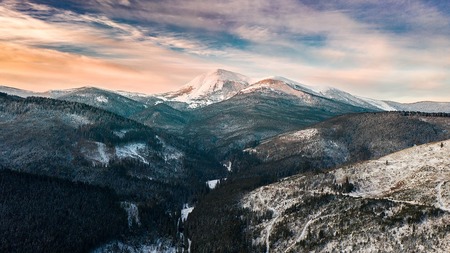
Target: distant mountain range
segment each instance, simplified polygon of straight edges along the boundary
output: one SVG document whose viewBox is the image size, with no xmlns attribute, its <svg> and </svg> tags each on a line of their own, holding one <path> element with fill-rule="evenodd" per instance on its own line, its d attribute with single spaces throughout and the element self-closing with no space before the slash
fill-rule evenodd
<svg viewBox="0 0 450 253">
<path fill-rule="evenodd" d="M 35 92 L 23 90 L 5 86 L 0 86 L 0 92 L 23 97 L 35 96 L 53 98 L 67 100 L 76 100 L 92 105 L 102 107 L 101 103 L 107 104 L 107 101 L 100 95 L 95 96 L 99 91 L 112 93 L 126 97 L 135 101 L 141 102 L 147 105 L 154 105 L 158 103 L 166 103 L 177 109 L 191 110 L 227 100 L 238 94 L 252 93 L 257 92 L 261 93 L 268 92 L 278 93 L 282 96 L 293 96 L 301 100 L 307 101 L 304 96 L 306 94 L 318 96 L 326 98 L 370 110 L 395 111 L 447 112 L 450 112 L 450 102 L 440 102 L 422 101 L 414 103 L 402 103 L 359 97 L 338 89 L 330 87 L 318 87 L 308 86 L 283 77 L 276 76 L 253 82 L 251 78 L 241 74 L 221 69 L 218 69 L 198 76 L 183 86 L 177 91 L 151 95 L 121 91 L 112 91 L 102 90 L 91 87 L 85 87 L 76 89 L 60 90 L 55 90 L 44 92 Z M 89 102 L 89 97 L 94 100 Z"/>
</svg>

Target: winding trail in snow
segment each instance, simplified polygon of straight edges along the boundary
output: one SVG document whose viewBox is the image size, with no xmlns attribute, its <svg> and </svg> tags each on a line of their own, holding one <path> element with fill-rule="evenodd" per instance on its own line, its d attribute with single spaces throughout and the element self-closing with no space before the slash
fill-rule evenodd
<svg viewBox="0 0 450 253">
<path fill-rule="evenodd" d="M 258 193 L 258 197 L 261 203 L 269 209 L 273 213 L 272 216 L 272 220 L 271 220 L 266 228 L 266 237 L 265 241 L 266 247 L 266 253 L 269 253 L 270 251 L 270 235 L 272 231 L 273 227 L 274 223 L 275 224 L 279 217 L 279 212 L 274 208 L 265 204 L 264 199 L 263 200 L 261 193 L 261 189 Z"/>
<path fill-rule="evenodd" d="M 313 223 L 318 220 L 322 218 L 328 218 L 326 217 L 336 216 L 336 214 L 331 214 L 323 216 L 319 216 L 322 214 L 322 211 L 320 211 L 317 213 L 309 220 L 307 222 L 303 228 L 301 233 L 299 237 L 297 237 L 293 243 L 283 252 L 287 253 L 290 250 L 299 242 L 305 239 L 308 227 Z"/>
<path fill-rule="evenodd" d="M 447 182 L 445 181 L 441 181 L 436 187 L 436 196 L 438 204 L 440 209 L 445 211 L 450 212 L 450 208 L 447 207 L 443 201 L 442 196 L 442 185 Z"/>
</svg>

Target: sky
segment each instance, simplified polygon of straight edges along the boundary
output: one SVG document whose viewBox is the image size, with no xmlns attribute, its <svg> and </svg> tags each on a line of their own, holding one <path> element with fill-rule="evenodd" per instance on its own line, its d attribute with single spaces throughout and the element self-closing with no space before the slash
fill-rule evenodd
<svg viewBox="0 0 450 253">
<path fill-rule="evenodd" d="M 92 86 L 114 90 L 122 90 L 153 94 L 175 90 L 198 75 L 219 68 L 234 71 L 256 79 L 271 76 L 282 76 L 310 86 L 332 86 L 360 96 L 403 102 L 430 100 L 439 101 L 450 101 L 450 1 L 378 0 L 251 0 L 247 1 L 235 0 L 206 1 L 194 0 L 32 0 L 0 0 L 0 85 L 37 91 Z"/>
</svg>

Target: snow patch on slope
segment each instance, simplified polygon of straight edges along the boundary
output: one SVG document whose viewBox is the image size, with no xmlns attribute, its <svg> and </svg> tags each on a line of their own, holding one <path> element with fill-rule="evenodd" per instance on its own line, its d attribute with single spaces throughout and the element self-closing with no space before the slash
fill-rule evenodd
<svg viewBox="0 0 450 253">
<path fill-rule="evenodd" d="M 94 165 L 98 164 L 107 165 L 109 163 L 111 156 L 106 145 L 104 143 L 98 142 L 86 142 L 82 148 L 81 151 L 85 157 L 87 159 L 93 162 Z"/>
<path fill-rule="evenodd" d="M 312 89 L 317 93 L 322 96 L 331 99 L 335 100 L 351 105 L 366 108 L 383 110 L 384 111 L 397 111 L 396 109 L 385 102 L 380 100 L 378 100 L 362 97 L 356 96 L 344 91 L 335 88 L 329 87 L 313 87 Z"/>
<path fill-rule="evenodd" d="M 318 134 L 318 130 L 314 128 L 309 128 L 311 129 L 306 129 L 291 133 L 281 136 L 280 139 L 286 141 L 295 141 L 308 140 Z"/>
<path fill-rule="evenodd" d="M 173 161 L 179 161 L 184 157 L 184 153 L 176 148 L 166 143 L 163 139 L 158 136 L 156 136 L 157 139 L 162 146 L 162 154 L 163 158 L 166 163 Z"/>
<path fill-rule="evenodd" d="M 146 164 L 150 164 L 149 163 L 144 157 L 146 153 L 147 149 L 147 145 L 143 143 L 130 143 L 132 144 L 127 144 L 122 146 L 118 146 L 114 149 L 116 149 L 116 156 L 121 159 L 127 158 L 131 158 L 141 160 L 141 161 Z"/>
<path fill-rule="evenodd" d="M 98 96 L 94 99 L 97 101 L 101 103 L 108 103 L 109 99 L 108 101 L 108 98 L 102 95 L 100 96 Z"/>
<path fill-rule="evenodd" d="M 136 204 L 135 203 L 127 202 L 121 202 L 120 204 L 122 208 L 126 211 L 127 215 L 128 227 L 131 228 L 133 227 L 133 223 L 134 224 L 138 226 L 141 226 L 141 223 L 139 217 L 139 210 Z"/>
<path fill-rule="evenodd" d="M 111 242 L 92 251 L 92 253 L 110 253 L 115 252 L 138 253 L 177 253 L 177 248 L 168 241 L 163 240 L 159 240 L 153 243 L 151 242 L 139 242 L 141 243 L 123 242 L 117 241 Z"/>
<path fill-rule="evenodd" d="M 356 97 L 362 99 L 368 103 L 376 107 L 377 107 L 382 110 L 387 111 L 398 111 L 397 109 L 391 106 L 387 103 L 384 101 L 367 98 L 366 98 L 355 96 Z"/>
<path fill-rule="evenodd" d="M 232 162 L 230 161 L 227 162 L 222 165 L 226 168 L 227 168 L 227 171 L 232 172 Z"/>
<path fill-rule="evenodd" d="M 92 120 L 91 122 L 87 117 L 76 114 L 67 114 L 68 119 L 70 123 L 71 124 L 75 127 L 80 127 L 80 126 L 92 124 Z"/>
<path fill-rule="evenodd" d="M 215 189 L 218 184 L 219 184 L 221 180 L 219 179 L 215 179 L 217 180 L 210 180 L 206 182 L 206 183 L 210 190 L 211 189 Z"/>
<path fill-rule="evenodd" d="M 113 130 L 113 134 L 119 137 L 119 138 L 123 138 L 126 134 L 127 133 L 131 131 L 132 130 L 126 129 L 122 129 L 124 130 L 114 131 Z"/>
<path fill-rule="evenodd" d="M 187 219 L 189 215 L 194 209 L 194 207 L 189 207 L 189 205 L 188 204 L 184 204 L 183 208 L 181 210 L 181 218 L 182 222 L 185 222 Z"/>
</svg>

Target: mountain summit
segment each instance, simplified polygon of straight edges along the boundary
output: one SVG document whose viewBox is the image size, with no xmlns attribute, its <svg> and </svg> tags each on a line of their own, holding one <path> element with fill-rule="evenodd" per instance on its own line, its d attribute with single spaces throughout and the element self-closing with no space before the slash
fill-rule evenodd
<svg viewBox="0 0 450 253">
<path fill-rule="evenodd" d="M 188 103 L 192 109 L 194 108 L 207 105 L 225 100 L 235 95 L 240 91 L 248 86 L 250 78 L 247 77 L 241 74 L 221 69 L 218 69 L 198 76 L 186 84 L 178 91 L 163 94 L 163 96 L 171 100 Z"/>
<path fill-rule="evenodd" d="M 229 99 L 238 94 L 261 94 L 261 93 L 285 96 L 291 96 L 296 97 L 310 105 L 314 96 L 330 99 L 348 104 L 373 110 L 397 110 L 393 107 L 389 106 L 383 101 L 361 98 L 337 89 L 331 88 L 326 89 L 317 87 L 311 87 L 283 77 L 278 76 L 274 76 L 263 79 L 253 83 L 250 78 L 241 74 L 222 69 L 216 69 L 216 70 L 200 75 L 196 77 L 176 91 L 161 94 L 160 98 L 171 101 L 187 103 L 191 109 L 202 107 Z"/>
</svg>

